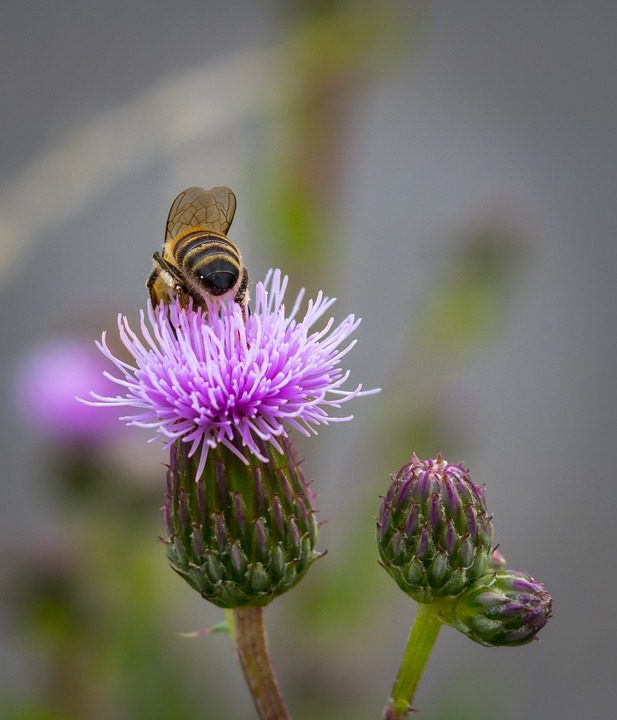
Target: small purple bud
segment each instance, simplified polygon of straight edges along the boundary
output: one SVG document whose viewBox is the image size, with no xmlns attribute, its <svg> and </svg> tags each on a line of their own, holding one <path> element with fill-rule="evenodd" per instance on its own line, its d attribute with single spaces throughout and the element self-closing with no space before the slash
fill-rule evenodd
<svg viewBox="0 0 617 720">
<path fill-rule="evenodd" d="M 475 641 L 486 646 L 512 646 L 521 645 L 531 641 L 544 626 L 550 617 L 552 610 L 552 599 L 542 584 L 536 581 L 528 575 L 517 571 L 497 570 L 482 577 L 455 598 L 451 606 L 442 606 L 442 619 Z"/>
<path fill-rule="evenodd" d="M 381 504 L 377 526 L 377 537 L 382 563 L 403 590 L 419 602 L 428 603 L 457 594 L 486 572 L 493 551 L 491 518 L 486 513 L 484 492 L 477 489 L 462 466 L 449 464 L 441 455 L 434 459 L 421 460 L 414 456 L 395 476 Z M 408 567 L 418 560 L 425 564 L 422 572 Z"/>
</svg>

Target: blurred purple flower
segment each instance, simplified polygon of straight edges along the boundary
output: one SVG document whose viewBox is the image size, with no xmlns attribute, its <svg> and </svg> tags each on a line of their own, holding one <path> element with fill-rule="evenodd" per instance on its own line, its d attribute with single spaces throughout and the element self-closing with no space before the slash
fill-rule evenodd
<svg viewBox="0 0 617 720">
<path fill-rule="evenodd" d="M 94 348 L 80 340 L 67 338 L 42 345 L 32 350 L 28 357 L 23 359 L 17 371 L 15 390 L 16 405 L 27 424 L 44 436 L 68 442 L 101 442 L 118 435 L 117 413 L 109 411 L 104 412 L 75 401 L 76 396 L 84 395 L 93 390 L 97 393 L 104 394 L 113 391 L 113 385 L 103 376 L 104 362 Z"/>
<path fill-rule="evenodd" d="M 320 331 L 308 332 L 335 302 L 320 292 L 315 300 L 309 300 L 303 320 L 295 320 L 304 294 L 299 294 L 290 313 L 286 316 L 283 301 L 288 279 L 277 270 L 269 272 L 264 282 L 257 284 L 254 312 L 244 321 L 242 309 L 234 301 L 218 300 L 209 303 L 207 315 L 201 309 L 182 309 L 178 303 L 148 307 L 147 316 L 141 311 L 140 329 L 143 340 L 134 333 L 124 315 L 118 318 L 120 338 L 136 362 L 134 366 L 121 361 L 107 347 L 105 332 L 97 346 L 119 371 L 119 377 L 106 373 L 108 378 L 124 388 L 125 394 L 113 396 L 92 392 L 92 405 L 121 406 L 137 409 L 137 413 L 120 418 L 130 425 L 154 429 L 165 438 L 167 447 L 179 439 L 191 444 L 189 455 L 200 452 L 197 478 L 203 472 L 209 448 L 222 444 L 245 460 L 243 447 L 264 462 L 258 440 L 269 441 L 282 453 L 277 437 L 286 436 L 290 426 L 309 436 L 320 425 L 349 420 L 353 416 L 333 417 L 328 413 L 355 397 L 376 391 L 362 391 L 361 384 L 351 390 L 342 389 L 350 374 L 338 365 L 356 341 L 345 343 L 361 322 L 351 314 L 335 327 L 332 317 Z"/>
</svg>

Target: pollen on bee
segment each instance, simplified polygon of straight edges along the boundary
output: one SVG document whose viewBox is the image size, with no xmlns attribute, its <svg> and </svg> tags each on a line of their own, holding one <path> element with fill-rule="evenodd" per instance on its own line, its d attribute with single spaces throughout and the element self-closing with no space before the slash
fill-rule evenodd
<svg viewBox="0 0 617 720">
<path fill-rule="evenodd" d="M 159 273 L 159 277 L 165 282 L 165 284 L 172 288 L 175 288 L 175 281 L 171 274 L 167 270 L 161 269 Z"/>
</svg>

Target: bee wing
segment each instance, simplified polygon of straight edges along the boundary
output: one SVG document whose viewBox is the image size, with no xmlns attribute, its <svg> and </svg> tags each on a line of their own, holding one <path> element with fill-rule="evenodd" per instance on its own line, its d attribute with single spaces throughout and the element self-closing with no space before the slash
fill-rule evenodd
<svg viewBox="0 0 617 720">
<path fill-rule="evenodd" d="M 166 227 L 166 242 L 189 230 L 211 230 L 226 234 L 232 222 L 236 208 L 236 198 L 232 190 L 224 186 L 220 186 L 207 190 L 197 187 L 190 187 L 180 193 L 173 202 L 168 217 Z"/>
</svg>

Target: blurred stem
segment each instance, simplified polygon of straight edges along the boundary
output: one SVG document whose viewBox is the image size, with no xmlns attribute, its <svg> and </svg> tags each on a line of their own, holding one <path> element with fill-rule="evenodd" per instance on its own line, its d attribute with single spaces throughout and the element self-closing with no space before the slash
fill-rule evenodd
<svg viewBox="0 0 617 720">
<path fill-rule="evenodd" d="M 423 671 L 440 630 L 442 624 L 432 606 L 427 604 L 418 604 L 418 610 L 392 691 L 392 695 L 384 710 L 383 720 L 402 720 L 407 717 L 412 708 L 413 699 Z"/>
<path fill-rule="evenodd" d="M 251 607 L 237 608 L 227 614 L 238 657 L 255 704 L 260 720 L 289 720 L 289 715 L 275 677 L 266 642 L 263 608 Z"/>
</svg>

